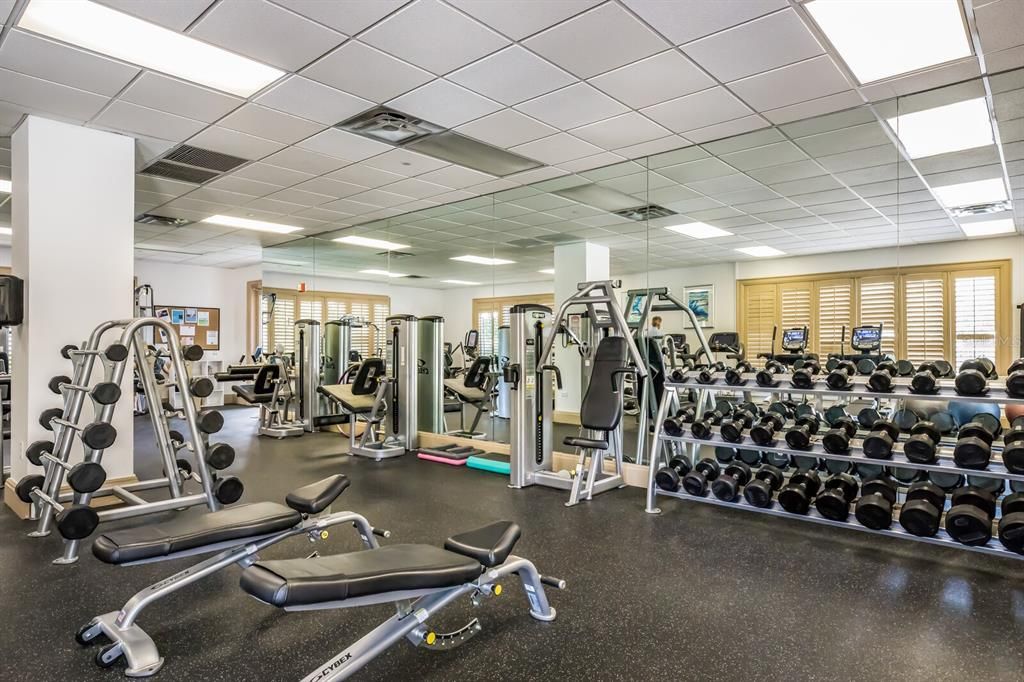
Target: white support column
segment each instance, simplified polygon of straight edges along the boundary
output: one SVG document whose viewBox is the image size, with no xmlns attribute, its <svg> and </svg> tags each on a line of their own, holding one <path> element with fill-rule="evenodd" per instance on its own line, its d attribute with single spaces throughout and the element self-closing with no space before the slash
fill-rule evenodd
<svg viewBox="0 0 1024 682">
<path fill-rule="evenodd" d="M 555 269 L 554 295 L 556 308 L 566 299 L 577 292 L 577 285 L 581 282 L 610 279 L 610 260 L 608 247 L 587 242 L 580 242 L 555 247 L 554 257 Z M 574 348 L 572 352 L 556 351 L 555 362 L 562 372 L 563 388 L 556 392 L 555 408 L 556 412 L 578 413 L 582 400 L 582 378 L 580 357 Z"/>
<path fill-rule="evenodd" d="M 36 469 L 24 457 L 25 446 L 37 439 L 52 439 L 53 435 L 37 422 L 43 409 L 61 406 L 62 399 L 48 390 L 47 383 L 55 375 L 72 375 L 71 363 L 60 356 L 62 345 L 81 343 L 101 321 L 132 317 L 133 277 L 134 139 L 29 115 L 13 134 L 12 273 L 25 281 L 25 321 L 13 334 L 11 482 Z M 103 462 L 109 481 L 133 476 L 132 371 L 127 371 L 113 421 L 118 433 L 115 445 L 104 453 Z M 4 498 L 10 507 L 22 508 L 9 485 Z M 92 419 L 92 403 L 87 398 L 83 411 L 82 424 Z M 81 443 L 76 440 L 71 460 L 82 458 Z"/>
</svg>

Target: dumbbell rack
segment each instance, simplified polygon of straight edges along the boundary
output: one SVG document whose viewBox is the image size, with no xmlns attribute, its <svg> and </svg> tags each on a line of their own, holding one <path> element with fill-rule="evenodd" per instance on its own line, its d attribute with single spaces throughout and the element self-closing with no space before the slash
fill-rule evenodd
<svg viewBox="0 0 1024 682">
<path fill-rule="evenodd" d="M 679 407 L 679 392 L 694 388 L 698 393 L 696 416 L 701 417 L 712 394 L 723 392 L 766 394 L 789 394 L 818 397 L 839 397 L 853 399 L 873 398 L 887 400 L 911 399 L 918 400 L 963 400 L 973 402 L 1024 405 L 1024 398 L 1009 397 L 1002 386 L 991 386 L 984 396 L 962 396 L 957 394 L 950 379 L 938 379 L 936 392 L 932 394 L 911 394 L 909 380 L 902 378 L 893 379 L 893 391 L 884 393 L 870 390 L 863 376 L 851 377 L 851 390 L 833 390 L 824 383 L 825 373 L 821 374 L 812 388 L 794 388 L 789 383 L 790 374 L 777 374 L 778 386 L 757 386 L 754 373 L 743 373 L 739 385 L 726 384 L 724 372 L 715 372 L 707 384 L 692 380 L 666 383 L 655 421 L 653 438 L 654 450 L 650 458 L 645 512 L 659 515 L 656 498 L 662 496 L 763 513 L 773 516 L 807 521 L 983 553 L 1007 558 L 1024 559 L 1024 555 L 1007 550 L 995 537 L 983 546 L 970 546 L 954 541 L 942 527 L 933 537 L 912 535 L 899 525 L 895 506 L 891 528 L 876 530 L 862 525 L 852 515 L 845 521 L 826 519 L 812 507 L 806 515 L 787 513 L 774 500 L 770 507 L 763 508 L 752 505 L 741 496 L 734 501 L 724 501 L 710 495 L 694 496 L 682 490 L 676 492 L 659 489 L 655 482 L 656 471 L 667 463 L 664 451 L 677 445 L 688 446 L 691 464 L 695 464 L 698 446 L 719 447 L 785 454 L 794 457 L 836 460 L 870 465 L 993 478 L 1014 481 L 1024 481 L 1024 475 L 1010 473 L 995 456 L 985 470 L 958 467 L 952 460 L 952 448 L 943 444 L 936 449 L 937 461 L 927 464 L 910 461 L 904 456 L 902 440 L 895 443 L 892 457 L 886 460 L 864 456 L 861 437 L 852 438 L 849 454 L 826 453 L 820 442 L 820 435 L 812 440 L 813 446 L 806 450 L 787 447 L 781 429 L 773 446 L 756 445 L 747 434 L 737 443 L 724 440 L 718 428 L 713 428 L 710 439 L 701 439 L 692 435 L 670 436 L 663 431 L 664 420 Z M 993 455 L 1000 451 L 998 447 L 993 447 Z"/>
<path fill-rule="evenodd" d="M 155 318 L 136 318 L 104 322 L 96 327 L 81 348 L 67 347 L 62 352 L 74 362 L 72 384 L 60 383 L 60 392 L 64 394 L 64 406 L 61 418 L 51 420 L 54 432 L 54 443 L 50 457 L 43 456 L 45 471 L 41 485 L 31 488 L 28 495 L 32 502 L 31 517 L 37 521 L 37 528 L 29 536 L 40 537 L 49 535 L 54 515 L 70 510 L 77 510 L 92 517 L 95 523 L 190 507 L 204 504 L 213 512 L 221 507 L 214 490 L 214 476 L 207 463 L 207 439 L 199 427 L 199 417 L 193 400 L 185 400 L 181 412 L 187 424 L 190 437 L 183 444 L 172 440 L 167 415 L 157 405 L 148 411 L 164 467 L 165 477 L 123 485 L 104 485 L 90 492 L 60 492 L 70 457 L 75 433 L 81 433 L 79 423 L 97 357 L 104 366 L 104 380 L 120 386 L 133 349 L 138 372 L 147 395 L 157 395 L 158 387 L 152 364 L 147 359 L 148 346 L 143 333 L 144 328 L 155 328 L 162 331 L 170 346 L 176 386 L 187 395 L 190 391 L 189 375 L 182 348 L 175 329 L 166 321 Z M 124 349 L 120 361 L 107 358 L 110 347 L 101 350 L 100 341 L 104 334 L 113 329 L 122 329 L 118 344 Z M 68 564 L 77 562 L 81 537 L 64 537 L 64 553 L 53 563 Z M 117 497 L 125 505 L 92 513 L 88 506 L 94 497 Z M 195 455 L 195 469 L 188 473 L 180 471 L 176 453 L 183 446 Z M 95 423 L 110 424 L 116 403 L 97 405 L 94 400 Z M 148 502 L 135 492 L 166 488 L 170 495 L 169 499 Z M 84 461 L 101 465 L 104 449 L 90 449 L 83 441 Z M 182 485 L 187 478 L 201 483 L 202 493 L 185 494 Z"/>
</svg>

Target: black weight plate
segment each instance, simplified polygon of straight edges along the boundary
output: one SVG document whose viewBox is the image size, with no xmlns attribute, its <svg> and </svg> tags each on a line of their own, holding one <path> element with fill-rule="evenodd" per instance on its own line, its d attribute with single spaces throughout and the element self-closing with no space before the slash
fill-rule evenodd
<svg viewBox="0 0 1024 682">
<path fill-rule="evenodd" d="M 241 481 L 237 478 L 232 476 L 228 476 L 217 481 L 214 487 L 214 493 L 218 501 L 226 505 L 232 504 L 240 499 L 244 491 L 244 487 Z"/>
<path fill-rule="evenodd" d="M 81 433 L 82 440 L 85 445 L 94 450 L 102 450 L 111 446 L 115 442 L 117 435 L 116 427 L 106 422 L 92 422 L 84 427 Z"/>
<path fill-rule="evenodd" d="M 818 459 L 814 457 L 794 455 L 793 458 L 793 462 L 799 471 L 808 471 L 816 469 L 818 467 L 819 463 Z"/>
<path fill-rule="evenodd" d="M 784 470 L 791 465 L 791 460 L 790 455 L 784 453 L 772 452 L 765 452 L 764 456 L 767 463 Z"/>
<path fill-rule="evenodd" d="M 896 363 L 897 374 L 902 377 L 911 376 L 914 372 L 914 365 L 908 360 L 898 360 Z"/>
<path fill-rule="evenodd" d="M 733 448 L 725 446 L 715 446 L 715 457 L 720 463 L 725 464 L 731 462 L 736 456 L 737 450 Z"/>
<path fill-rule="evenodd" d="M 985 476 L 972 475 L 968 475 L 966 480 L 967 485 L 976 487 L 991 493 L 998 498 L 1003 492 L 1005 488 L 1005 482 L 1003 479 Z"/>
<path fill-rule="evenodd" d="M 100 382 L 93 388 L 91 392 L 92 399 L 99 405 L 111 405 L 116 403 L 121 397 L 121 389 L 116 383 L 110 382 Z"/>
<path fill-rule="evenodd" d="M 839 521 L 845 521 L 849 515 L 849 504 L 844 498 L 841 492 L 836 490 L 828 490 L 819 495 L 815 500 L 815 507 L 819 513 L 827 519 Z"/>
<path fill-rule="evenodd" d="M 948 492 L 960 487 L 964 484 L 965 479 L 963 475 L 958 473 L 954 473 L 931 471 L 928 476 L 931 481 L 944 490 Z"/>
<path fill-rule="evenodd" d="M 834 426 L 839 419 L 848 415 L 845 405 L 837 405 L 832 406 L 825 410 L 824 415 L 824 419 L 829 425 Z"/>
<path fill-rule="evenodd" d="M 92 493 L 99 489 L 106 482 L 106 473 L 102 466 L 96 462 L 80 462 L 73 466 L 68 475 L 67 479 L 70 486 L 75 492 L 82 493 Z"/>
<path fill-rule="evenodd" d="M 945 527 L 950 536 L 956 541 L 969 546 L 981 546 L 987 544 L 992 535 L 992 518 L 976 506 L 968 505 L 955 505 L 947 512 L 945 520 Z"/>
<path fill-rule="evenodd" d="M 27 504 L 31 504 L 33 500 L 31 496 L 31 491 L 37 488 L 42 489 L 45 482 L 45 475 L 27 475 L 18 481 L 15 487 L 15 491 L 18 499 Z"/>
<path fill-rule="evenodd" d="M 795 409 L 795 414 L 797 418 L 804 416 L 813 416 L 815 412 L 814 406 L 809 403 L 802 403 L 797 405 Z"/>
<path fill-rule="evenodd" d="M 772 502 L 772 492 L 770 486 L 763 481 L 758 480 L 752 482 L 743 488 L 743 495 L 747 502 L 756 507 L 763 508 L 770 507 Z"/>
<path fill-rule="evenodd" d="M 910 484 L 919 479 L 921 471 L 917 469 L 900 467 L 892 467 L 891 472 L 892 476 L 898 481 L 905 484 Z"/>
<path fill-rule="evenodd" d="M 857 419 L 860 426 L 869 430 L 880 418 L 878 411 L 874 408 L 868 407 L 869 408 L 864 408 L 858 412 Z"/>
<path fill-rule="evenodd" d="M 872 480 L 881 476 L 884 471 L 884 466 L 865 463 L 857 463 L 856 466 L 857 475 L 864 481 Z"/>
<path fill-rule="evenodd" d="M 235 452 L 231 445 L 227 443 L 216 443 L 208 446 L 206 456 L 207 463 L 211 469 L 218 470 L 222 470 L 228 467 L 234 462 L 235 456 Z"/>
<path fill-rule="evenodd" d="M 825 462 L 825 466 L 827 471 L 832 474 L 843 473 L 849 473 L 853 468 L 853 463 L 841 460 L 827 459 Z"/>
<path fill-rule="evenodd" d="M 784 488 L 778 493 L 778 500 L 781 506 L 788 512 L 796 514 L 806 514 L 810 506 L 810 500 L 803 487 L 790 485 Z"/>
<path fill-rule="evenodd" d="M 892 523 L 892 504 L 886 498 L 879 494 L 869 494 L 861 497 L 857 502 L 855 508 L 855 516 L 860 523 L 869 529 L 880 530 L 889 528 Z"/>
<path fill-rule="evenodd" d="M 1008 549 L 1017 553 L 1024 553 L 1024 513 L 1018 512 L 1007 515 L 1004 515 L 1000 520 L 998 526 L 998 536 L 1002 544 Z"/>
<path fill-rule="evenodd" d="M 971 421 L 982 424 L 984 428 L 994 435 L 998 435 L 1001 430 L 1001 424 L 999 418 L 990 413 L 978 413 L 972 417 Z"/>
<path fill-rule="evenodd" d="M 118 343 L 114 343 L 106 348 L 104 354 L 107 359 L 112 362 L 121 362 L 127 359 L 129 353 L 128 349 L 125 345 Z"/>
<path fill-rule="evenodd" d="M 1015 492 L 1003 498 L 1000 507 L 1003 516 L 1013 513 L 1024 512 L 1024 493 Z"/>
<path fill-rule="evenodd" d="M 100 522 L 97 512 L 89 507 L 82 505 L 71 505 L 56 515 L 56 525 L 63 538 L 70 540 L 81 540 L 92 534 Z"/>
<path fill-rule="evenodd" d="M 740 449 L 738 452 L 738 456 L 740 460 L 750 466 L 755 466 L 761 463 L 762 457 L 759 451 L 747 449 Z"/>
<path fill-rule="evenodd" d="M 899 516 L 899 523 L 910 534 L 921 537 L 930 537 L 935 535 L 938 531 L 941 519 L 941 511 L 925 500 L 917 499 L 908 502 L 902 505 Z"/>
<path fill-rule="evenodd" d="M 858 373 L 861 375 L 870 375 L 874 370 L 876 366 L 873 360 L 863 358 L 856 363 Z"/>
</svg>

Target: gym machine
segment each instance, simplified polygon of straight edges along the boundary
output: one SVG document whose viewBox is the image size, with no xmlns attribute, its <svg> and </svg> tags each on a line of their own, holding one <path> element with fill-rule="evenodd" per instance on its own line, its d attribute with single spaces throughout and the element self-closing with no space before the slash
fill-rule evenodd
<svg viewBox="0 0 1024 682">
<path fill-rule="evenodd" d="M 304 432 L 313 432 L 325 426 L 344 423 L 349 419 L 347 414 L 331 414 L 327 412 L 325 402 L 319 389 L 323 384 L 322 365 L 325 359 L 319 321 L 311 319 L 300 319 L 294 323 L 294 337 L 296 345 L 296 373 L 295 377 L 297 401 L 295 420 L 301 424 Z M 340 346 L 341 334 L 339 333 L 339 344 L 331 348 L 332 353 L 344 350 Z M 350 348 L 351 332 L 349 328 L 348 339 Z M 332 329 L 342 325 L 331 325 Z M 333 363 L 337 365 L 337 355 Z"/>
<path fill-rule="evenodd" d="M 322 372 L 322 384 L 327 385 L 343 384 L 352 362 L 352 329 L 364 326 L 359 319 L 352 316 L 345 316 L 336 320 L 327 321 L 324 325 L 323 348 L 324 352 Z"/>
<path fill-rule="evenodd" d="M 783 353 L 775 353 L 775 343 L 777 336 L 778 328 L 774 326 L 772 335 L 771 352 L 759 354 L 758 358 L 763 358 L 770 362 L 774 361 L 786 366 L 791 367 L 812 359 L 817 360 L 816 354 L 806 352 L 809 336 L 809 329 L 805 326 L 784 329 L 782 333 L 781 348 Z"/>
<path fill-rule="evenodd" d="M 440 316 L 419 317 L 416 323 L 417 333 L 417 387 L 416 406 L 418 411 L 417 429 L 433 433 L 441 433 L 445 432 L 444 413 L 443 352 L 444 318 Z"/>
</svg>

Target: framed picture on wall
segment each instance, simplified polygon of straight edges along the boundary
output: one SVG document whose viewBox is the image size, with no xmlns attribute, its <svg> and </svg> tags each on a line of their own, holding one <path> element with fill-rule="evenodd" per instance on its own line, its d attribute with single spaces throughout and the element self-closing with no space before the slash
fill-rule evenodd
<svg viewBox="0 0 1024 682">
<path fill-rule="evenodd" d="M 713 285 L 702 285 L 698 286 L 685 287 L 684 292 L 684 300 L 686 304 L 695 315 L 699 323 L 703 327 L 714 327 L 714 304 L 715 302 Z"/>
</svg>

